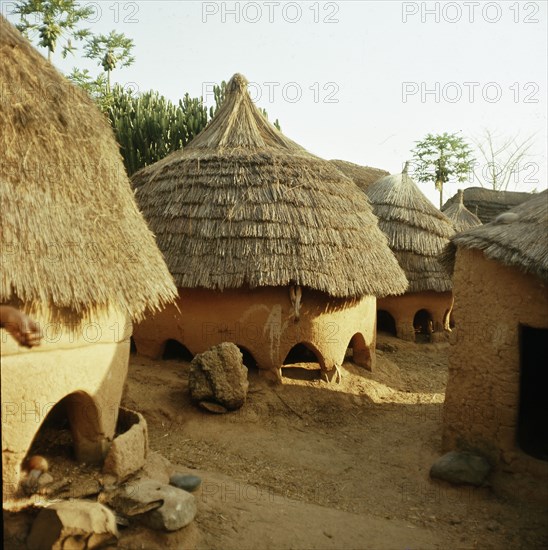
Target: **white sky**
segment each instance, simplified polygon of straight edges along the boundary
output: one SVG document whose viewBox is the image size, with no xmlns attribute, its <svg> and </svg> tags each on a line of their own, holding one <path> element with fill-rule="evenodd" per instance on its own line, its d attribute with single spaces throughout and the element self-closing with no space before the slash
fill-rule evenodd
<svg viewBox="0 0 548 550">
<path fill-rule="evenodd" d="M 414 143 L 428 133 L 461 132 L 466 139 L 480 134 L 485 127 L 507 136 L 526 137 L 536 132 L 530 167 L 523 167 L 519 182 L 508 190 L 541 190 L 547 187 L 547 1 L 452 2 L 346 1 L 330 2 L 247 2 L 151 1 L 122 2 L 110 1 L 84 2 L 98 8 L 86 26 L 94 33 L 122 32 L 135 41 L 135 65 L 113 72 L 113 80 L 143 91 L 153 89 L 175 101 L 188 92 L 193 96 L 205 95 L 207 101 L 208 84 L 227 80 L 236 72 L 242 72 L 253 84 L 251 90 L 259 105 L 268 111 L 270 120 L 279 119 L 284 133 L 312 152 L 327 159 L 339 158 L 396 172 L 410 156 Z M 101 68 L 76 54 L 64 60 L 56 53 L 54 63 L 63 72 L 86 67 L 96 75 Z M 438 205 L 438 195 L 431 185 L 420 185 L 426 195 Z M 10 18 L 13 2 L 0 0 L 1 12 Z M 443 197 L 450 197 L 460 185 L 448 183 Z"/>
</svg>

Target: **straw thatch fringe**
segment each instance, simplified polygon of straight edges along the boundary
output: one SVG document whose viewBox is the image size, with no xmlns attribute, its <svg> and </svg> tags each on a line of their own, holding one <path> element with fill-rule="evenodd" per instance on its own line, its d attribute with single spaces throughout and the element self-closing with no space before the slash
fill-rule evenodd
<svg viewBox="0 0 548 550">
<path fill-rule="evenodd" d="M 368 188 L 367 193 L 375 213 L 379 219 L 379 227 L 387 235 L 389 244 L 405 273 L 409 282 L 408 292 L 416 292 L 431 290 L 441 292 L 451 290 L 451 281 L 440 262 L 440 255 L 454 232 L 452 225 L 446 216 L 437 210 L 421 192 L 408 174 L 407 165 L 402 173 L 384 177 Z"/>
<path fill-rule="evenodd" d="M 217 289 L 297 284 L 326 292 L 335 297 L 382 296 L 401 293 L 407 288 L 405 277 L 392 254 L 363 193 L 330 163 L 312 155 L 278 131 L 253 104 L 247 92 L 247 81 L 239 74 L 228 83 L 226 99 L 214 119 L 187 147 L 136 173 L 133 178 L 137 199 L 150 226 L 157 236 L 158 244 L 179 287 Z"/>
<path fill-rule="evenodd" d="M 381 178 L 389 174 L 389 172 L 384 170 L 367 166 L 363 166 L 347 161 L 335 159 L 330 161 L 337 169 L 354 181 L 354 182 L 362 191 L 366 191 L 367 188 Z"/>
<path fill-rule="evenodd" d="M 112 307 L 128 313 L 135 319 L 141 319 L 146 309 L 157 309 L 175 297 L 176 289 L 154 240 L 137 208 L 112 132 L 106 120 L 83 91 L 73 86 L 24 39 L 14 27 L 0 17 L 0 86 L 4 101 L 0 103 L 0 199 L 2 205 L 0 301 L 23 304 L 33 310 L 50 308 L 53 316 L 64 318 L 76 316 L 81 317 Z"/>
<path fill-rule="evenodd" d="M 461 232 L 470 228 L 483 224 L 478 217 L 467 209 L 464 205 L 463 198 L 463 190 L 458 190 L 457 196 L 457 200 L 454 202 L 446 209 L 443 212 L 451 221 L 457 232 Z"/>
<path fill-rule="evenodd" d="M 444 265 L 452 272 L 454 265 L 456 251 L 457 247 L 482 250 L 486 257 L 500 262 L 505 265 L 516 267 L 526 273 L 534 274 L 543 280 L 548 282 L 548 241 L 546 236 L 548 227 L 548 191 L 544 191 L 528 201 L 513 208 L 506 214 L 508 223 L 494 221 L 483 226 L 477 227 L 456 235 L 452 239 L 444 254 Z M 508 216 L 511 212 L 517 216 Z"/>
</svg>

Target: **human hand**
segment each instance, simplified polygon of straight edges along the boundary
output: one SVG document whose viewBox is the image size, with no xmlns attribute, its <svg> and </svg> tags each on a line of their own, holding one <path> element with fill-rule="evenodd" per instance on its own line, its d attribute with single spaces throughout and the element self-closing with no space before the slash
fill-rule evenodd
<svg viewBox="0 0 548 550">
<path fill-rule="evenodd" d="M 0 325 L 8 331 L 17 341 L 21 345 L 29 348 L 40 344 L 42 334 L 38 324 L 24 313 L 14 307 L 8 306 L 0 306 Z"/>
</svg>

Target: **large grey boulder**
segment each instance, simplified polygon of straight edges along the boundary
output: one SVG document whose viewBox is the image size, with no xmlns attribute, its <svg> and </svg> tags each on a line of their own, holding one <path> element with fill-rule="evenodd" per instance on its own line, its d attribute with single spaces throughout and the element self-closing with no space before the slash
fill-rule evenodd
<svg viewBox="0 0 548 550">
<path fill-rule="evenodd" d="M 107 503 L 125 518 L 136 519 L 141 523 L 153 529 L 171 531 L 179 530 L 193 521 L 197 512 L 197 507 L 195 497 L 186 491 L 157 481 L 145 479 L 126 484 L 107 496 Z"/>
<path fill-rule="evenodd" d="M 189 378 L 189 388 L 191 399 L 196 402 L 201 402 L 218 404 L 229 410 L 235 410 L 241 407 L 245 402 L 249 385 L 247 377 L 248 372 L 243 363 L 243 357 L 238 347 L 234 344 L 225 342 L 195 356 L 191 363 Z"/>
<path fill-rule="evenodd" d="M 116 542 L 118 534 L 114 513 L 100 503 L 82 500 L 73 500 L 55 503 L 40 511 L 33 524 L 27 542 L 27 547 L 31 550 L 92 549 L 101 547 L 107 544 Z"/>
<path fill-rule="evenodd" d="M 454 484 L 469 484 L 477 486 L 483 485 L 491 469 L 489 463 L 484 457 L 464 451 L 452 451 L 439 458 L 432 466 L 430 470 L 430 477 L 444 480 Z"/>
</svg>

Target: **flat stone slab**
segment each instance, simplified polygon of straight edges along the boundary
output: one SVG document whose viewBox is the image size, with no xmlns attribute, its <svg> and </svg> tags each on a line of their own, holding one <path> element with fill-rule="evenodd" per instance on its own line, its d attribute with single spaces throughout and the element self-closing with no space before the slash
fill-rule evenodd
<svg viewBox="0 0 548 550">
<path fill-rule="evenodd" d="M 461 451 L 452 451 L 439 458 L 432 466 L 430 470 L 430 477 L 440 479 L 455 484 L 468 484 L 476 486 L 483 485 L 491 469 L 487 460 L 483 457 L 469 452 Z"/>
<path fill-rule="evenodd" d="M 30 534 L 27 540 L 27 547 L 31 550 L 91 549 L 98 548 L 110 543 L 117 543 L 118 534 L 115 517 L 112 511 L 100 503 L 81 500 L 72 500 L 55 503 L 41 510 L 33 523 Z"/>
<path fill-rule="evenodd" d="M 196 501 L 193 495 L 184 490 L 152 480 L 140 480 L 125 484 L 107 497 L 107 503 L 120 514 L 127 517 L 137 519 L 145 525 L 153 529 L 171 531 L 179 530 L 193 521 L 197 511 Z"/>
</svg>

